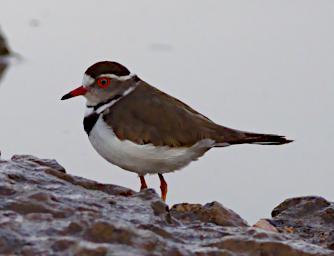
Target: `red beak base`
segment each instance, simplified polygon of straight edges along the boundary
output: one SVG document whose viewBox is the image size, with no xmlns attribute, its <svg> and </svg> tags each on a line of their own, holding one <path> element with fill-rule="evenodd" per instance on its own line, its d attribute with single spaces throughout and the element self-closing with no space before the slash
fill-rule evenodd
<svg viewBox="0 0 334 256">
<path fill-rule="evenodd" d="M 85 87 L 81 86 L 64 95 L 61 99 L 62 100 L 70 99 L 70 98 L 82 95 L 85 95 L 87 93 L 87 89 Z"/>
</svg>

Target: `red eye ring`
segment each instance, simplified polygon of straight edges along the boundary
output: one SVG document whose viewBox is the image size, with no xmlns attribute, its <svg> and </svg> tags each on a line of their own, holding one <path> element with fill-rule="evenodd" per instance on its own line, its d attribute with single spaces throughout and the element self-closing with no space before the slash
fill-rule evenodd
<svg viewBox="0 0 334 256">
<path fill-rule="evenodd" d="M 97 79 L 97 85 L 101 88 L 105 89 L 106 88 L 110 85 L 111 81 L 111 79 L 107 77 L 101 77 Z"/>
</svg>

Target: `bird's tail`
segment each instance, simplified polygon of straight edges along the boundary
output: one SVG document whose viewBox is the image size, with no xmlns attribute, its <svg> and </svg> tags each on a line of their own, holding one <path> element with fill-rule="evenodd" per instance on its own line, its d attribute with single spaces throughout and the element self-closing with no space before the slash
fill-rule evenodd
<svg viewBox="0 0 334 256">
<path fill-rule="evenodd" d="M 245 133 L 245 138 L 238 142 L 239 141 L 235 141 L 235 144 L 246 143 L 250 144 L 267 145 L 277 145 L 286 144 L 294 141 L 293 140 L 287 139 L 284 136 L 272 134 L 263 134 L 249 133 Z"/>
<path fill-rule="evenodd" d="M 263 134 L 247 132 L 240 131 L 232 129 L 225 127 L 223 127 L 225 131 L 224 130 L 225 135 L 228 130 L 229 135 L 227 136 L 223 136 L 221 141 L 214 146 L 219 147 L 238 144 L 247 144 L 268 145 L 278 145 L 285 144 L 293 142 L 293 140 L 288 139 L 284 136 L 272 134 Z"/>
</svg>

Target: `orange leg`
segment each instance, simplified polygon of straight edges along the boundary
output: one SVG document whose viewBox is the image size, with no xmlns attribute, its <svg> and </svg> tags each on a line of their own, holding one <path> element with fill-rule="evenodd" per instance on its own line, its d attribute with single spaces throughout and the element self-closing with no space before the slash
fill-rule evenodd
<svg viewBox="0 0 334 256">
<path fill-rule="evenodd" d="M 166 201 L 166 199 L 168 188 L 167 183 L 164 178 L 162 174 L 158 173 L 160 174 L 158 174 L 160 181 L 161 197 L 164 202 Z"/>
<path fill-rule="evenodd" d="M 141 175 L 139 176 L 141 184 L 140 191 L 141 191 L 147 188 L 147 183 L 146 185 L 145 177 Z"/>
</svg>

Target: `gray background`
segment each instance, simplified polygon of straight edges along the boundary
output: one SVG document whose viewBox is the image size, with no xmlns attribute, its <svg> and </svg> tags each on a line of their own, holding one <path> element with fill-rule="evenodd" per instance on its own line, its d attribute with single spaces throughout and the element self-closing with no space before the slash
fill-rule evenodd
<svg viewBox="0 0 334 256">
<path fill-rule="evenodd" d="M 80 84 L 84 70 L 96 61 L 108 59 L 121 62 L 146 81 L 179 98 L 215 121 L 230 127 L 253 131 L 283 134 L 297 141 L 293 144 L 282 146 L 238 146 L 211 150 L 200 160 L 180 171 L 166 176 L 170 186 L 168 202 L 197 202 L 201 203 L 217 200 L 238 213 L 252 223 L 261 217 L 268 217 L 272 208 L 287 197 L 316 194 L 333 201 L 333 151 L 334 41 L 333 31 L 334 13 L 334 1 L 295 1 L 291 0 L 263 1 L 162 1 L 23 1 L 1 0 L 0 22 L 12 48 L 23 56 L 23 62 L 14 61 L 1 84 L 0 93 L 0 147 L 6 159 L 15 153 L 27 153 L 47 158 L 55 158 L 66 167 L 68 172 L 107 183 L 113 183 L 138 189 L 139 182 L 136 176 L 106 162 L 93 150 L 82 128 L 84 98 L 63 102 L 59 100 L 62 95 Z M 158 189 L 158 177 L 152 176 L 147 179 L 151 186 Z"/>
</svg>

